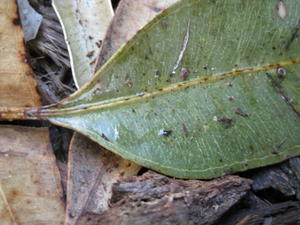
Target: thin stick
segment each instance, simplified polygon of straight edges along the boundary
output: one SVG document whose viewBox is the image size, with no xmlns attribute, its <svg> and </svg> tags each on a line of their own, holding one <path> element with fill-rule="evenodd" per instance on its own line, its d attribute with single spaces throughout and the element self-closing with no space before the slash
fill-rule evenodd
<svg viewBox="0 0 300 225">
<path fill-rule="evenodd" d="M 47 118 L 42 118 L 40 115 L 40 110 L 43 109 L 39 107 L 29 108 L 31 107 L 28 107 L 24 108 L 0 108 L 0 120 L 42 120 Z"/>
</svg>

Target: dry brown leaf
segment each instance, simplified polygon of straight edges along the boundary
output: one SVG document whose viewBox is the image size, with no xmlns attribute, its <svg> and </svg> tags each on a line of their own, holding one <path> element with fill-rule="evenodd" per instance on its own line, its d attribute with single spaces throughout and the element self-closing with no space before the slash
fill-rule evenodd
<svg viewBox="0 0 300 225">
<path fill-rule="evenodd" d="M 141 167 L 124 159 L 106 150 L 97 144 L 85 137 L 77 133 L 74 135 L 69 153 L 69 165 L 68 184 L 66 225 L 75 224 L 79 217 L 86 212 L 100 214 L 107 210 L 109 206 L 108 205 L 111 195 L 112 184 L 116 182 L 124 176 L 128 176 L 136 174 Z"/>
<path fill-rule="evenodd" d="M 160 12 L 168 7 L 179 0 L 142 0 L 138 1 L 126 0 L 121 0 L 119 4 L 112 22 L 109 27 L 102 45 L 98 59 L 95 67 L 95 71 L 99 70 L 102 65 L 123 45 L 129 40 L 145 25 L 156 15 Z"/>
<path fill-rule="evenodd" d="M 23 39 L 24 35 L 19 20 L 16 2 L 15 0 L 2 0 L 0 6 L 0 107 L 20 107 L 41 105 L 40 98 L 36 90 L 36 83 L 34 79 L 32 71 L 26 60 L 26 53 Z"/>
<path fill-rule="evenodd" d="M 63 224 L 64 218 L 64 211 L 63 194 L 61 186 L 59 171 L 57 170 L 55 159 L 48 136 L 48 128 L 32 128 L 16 126 L 2 126 L 0 130 L 0 217 L 1 225 L 14 225 L 18 224 L 27 225 L 40 225 L 44 224 L 51 225 L 56 225 Z"/>
</svg>

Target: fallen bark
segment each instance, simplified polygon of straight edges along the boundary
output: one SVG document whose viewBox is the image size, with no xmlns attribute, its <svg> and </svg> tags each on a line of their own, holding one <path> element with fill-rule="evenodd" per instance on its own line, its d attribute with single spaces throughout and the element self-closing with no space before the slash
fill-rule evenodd
<svg viewBox="0 0 300 225">
<path fill-rule="evenodd" d="M 234 176 L 228 176 L 209 181 L 173 179 L 153 172 L 148 172 L 140 176 L 133 176 L 125 179 L 114 185 L 110 210 L 105 214 L 98 216 L 94 214 L 88 214 L 84 216 L 78 224 L 94 225 L 98 224 L 115 225 L 163 225 L 180 225 L 184 224 L 189 225 L 213 224 L 232 206 L 242 198 L 250 188 L 251 180 Z"/>
</svg>

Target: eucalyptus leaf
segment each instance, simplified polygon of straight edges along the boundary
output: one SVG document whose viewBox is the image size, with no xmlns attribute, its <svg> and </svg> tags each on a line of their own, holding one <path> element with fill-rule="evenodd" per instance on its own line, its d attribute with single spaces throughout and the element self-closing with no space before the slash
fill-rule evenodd
<svg viewBox="0 0 300 225">
<path fill-rule="evenodd" d="M 75 83 L 78 88 L 85 84 L 94 75 L 93 70 L 97 55 L 108 26 L 113 15 L 113 11 L 111 3 L 111 0 L 53 0 L 52 3 L 55 10 L 59 18 L 63 28 L 71 60 L 71 66 Z"/>
<path fill-rule="evenodd" d="M 300 50 L 299 27 L 300 5 L 298 0 L 283 1 L 278 8 L 278 0 L 219 0 L 182 0 L 157 16 L 107 62 L 91 81 L 75 94 L 55 106 L 36 110 L 2 112 L 2 118 L 41 118 L 62 126 L 68 127 L 84 134 L 113 152 L 142 165 L 175 177 L 208 179 L 226 174 L 272 164 L 300 154 L 300 113 L 299 109 L 300 79 Z"/>
</svg>

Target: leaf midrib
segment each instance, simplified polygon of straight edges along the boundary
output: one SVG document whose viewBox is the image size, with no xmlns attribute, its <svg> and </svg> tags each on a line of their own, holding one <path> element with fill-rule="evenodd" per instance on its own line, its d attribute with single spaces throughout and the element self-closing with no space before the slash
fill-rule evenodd
<svg viewBox="0 0 300 225">
<path fill-rule="evenodd" d="M 277 63 L 254 67 L 250 67 L 241 69 L 238 69 L 225 73 L 218 74 L 210 77 L 200 78 L 195 79 L 183 82 L 177 83 L 164 87 L 152 92 L 140 92 L 133 95 L 120 97 L 94 103 L 82 104 L 76 106 L 63 108 L 45 109 L 40 111 L 40 117 L 55 117 L 61 115 L 80 113 L 88 111 L 97 110 L 111 107 L 122 104 L 135 102 L 144 99 L 152 97 L 157 95 L 161 95 L 173 91 L 177 91 L 193 86 L 210 83 L 216 82 L 222 80 L 236 77 L 242 75 L 247 75 L 248 73 L 252 73 L 257 72 L 274 69 L 276 68 L 300 63 L 300 58 L 298 59 L 290 60 Z"/>
</svg>

